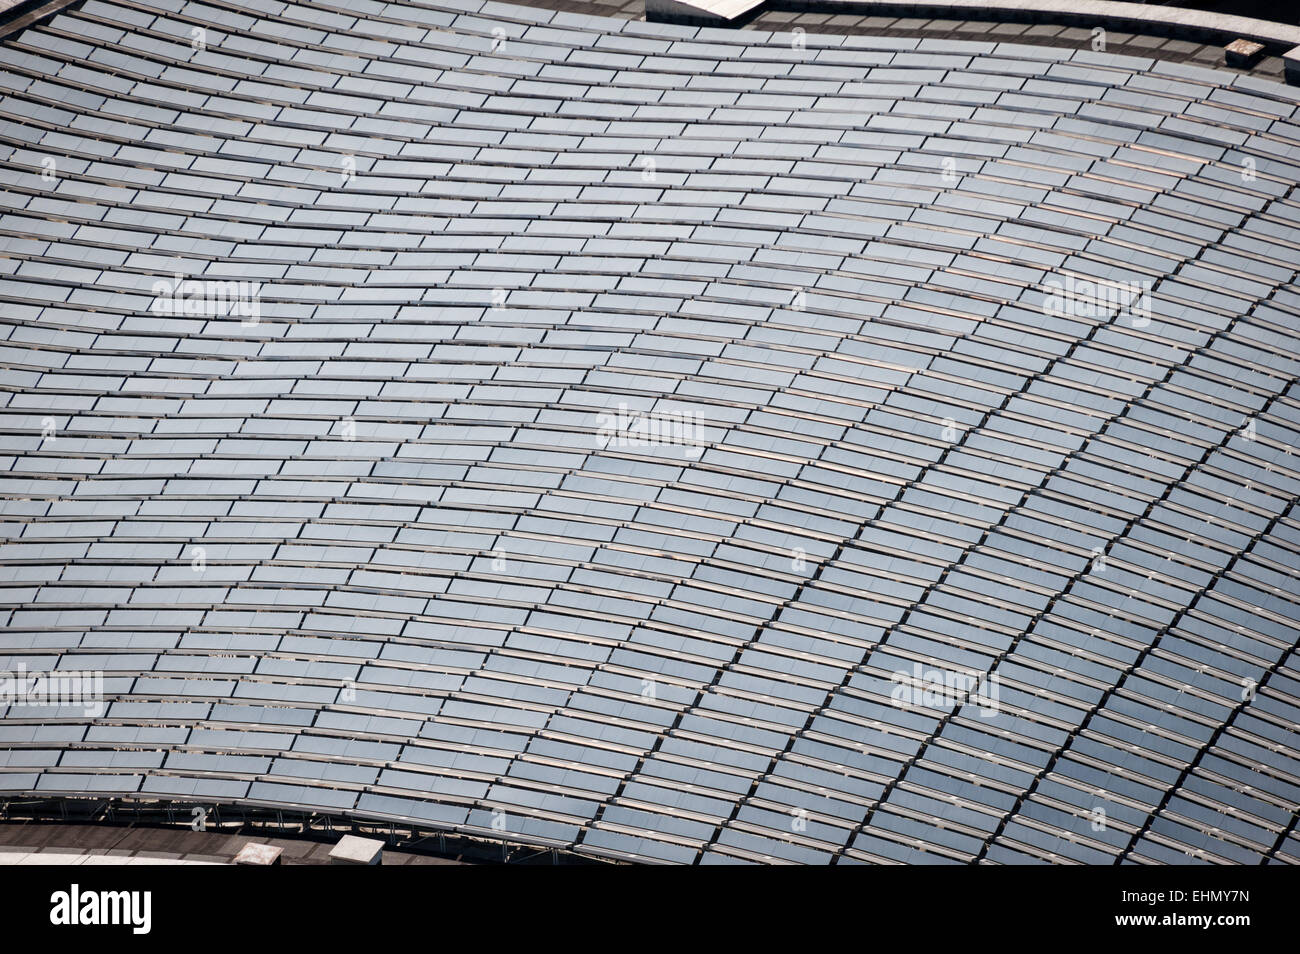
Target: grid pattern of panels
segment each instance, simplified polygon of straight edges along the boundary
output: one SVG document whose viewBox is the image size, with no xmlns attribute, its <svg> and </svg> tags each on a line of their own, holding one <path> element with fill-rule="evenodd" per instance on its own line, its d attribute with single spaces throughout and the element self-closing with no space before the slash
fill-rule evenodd
<svg viewBox="0 0 1300 954">
<path fill-rule="evenodd" d="M 698 30 L 468 1 L 89 0 L 0 44 L 0 464 L 1 670 L 103 672 L 104 711 L 0 704 L 0 792 L 151 797 L 298 807 L 447 828 L 607 857 L 663 862 L 1300 862 L 1300 657 L 1297 354 L 1300 350 L 1300 120 L 1294 90 L 1238 75 L 1116 55 L 994 43 Z"/>
</svg>

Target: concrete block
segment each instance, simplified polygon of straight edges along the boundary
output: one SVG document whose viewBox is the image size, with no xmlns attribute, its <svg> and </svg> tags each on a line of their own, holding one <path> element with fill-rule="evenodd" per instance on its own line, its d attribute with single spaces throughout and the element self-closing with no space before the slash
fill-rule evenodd
<svg viewBox="0 0 1300 954">
<path fill-rule="evenodd" d="M 280 865 L 282 849 L 271 845 L 254 843 L 248 843 L 243 846 L 235 857 L 233 863 L 239 865 L 255 865 L 259 866 Z"/>
<path fill-rule="evenodd" d="M 329 852 L 330 864 L 377 865 L 381 863 L 384 842 L 376 839 L 369 839 L 346 834 Z"/>
<path fill-rule="evenodd" d="M 1243 39 L 1236 39 L 1225 47 L 1225 61 L 1227 65 L 1236 68 L 1247 69 L 1253 66 L 1262 56 L 1266 48 L 1262 44 Z"/>
</svg>

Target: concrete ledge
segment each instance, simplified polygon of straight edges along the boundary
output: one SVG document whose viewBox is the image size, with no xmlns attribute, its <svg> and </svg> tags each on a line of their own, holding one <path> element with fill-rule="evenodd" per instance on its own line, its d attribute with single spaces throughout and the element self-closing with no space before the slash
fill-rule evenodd
<svg viewBox="0 0 1300 954">
<path fill-rule="evenodd" d="M 72 848 L 65 852 L 39 851 L 28 849 L 0 848 L 0 867 L 19 866 L 31 867 L 42 866 L 130 866 L 221 865 L 218 861 L 195 860 L 158 855 L 140 856 L 128 856 L 88 850 L 83 852 Z"/>
<path fill-rule="evenodd" d="M 1300 86 L 1300 45 L 1285 53 L 1283 57 L 1285 80 L 1287 84 Z"/>
<path fill-rule="evenodd" d="M 1110 0 L 895 0 L 646 0 L 646 20 L 733 26 L 763 10 L 801 11 L 842 14 L 1061 24 L 1094 27 L 1138 34 L 1164 35 L 1193 41 L 1225 45 L 1240 38 L 1262 43 L 1270 52 L 1300 51 L 1300 27 L 1251 18 L 1173 7 L 1164 7 Z"/>
<path fill-rule="evenodd" d="M 714 26 L 740 26 L 749 15 L 755 13 L 763 6 L 765 0 L 645 0 L 646 20 L 654 22 L 677 23 Z"/>
</svg>

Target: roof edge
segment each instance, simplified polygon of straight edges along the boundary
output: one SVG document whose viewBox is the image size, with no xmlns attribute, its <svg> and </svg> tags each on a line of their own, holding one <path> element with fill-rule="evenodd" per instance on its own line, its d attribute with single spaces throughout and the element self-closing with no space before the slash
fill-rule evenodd
<svg viewBox="0 0 1300 954">
<path fill-rule="evenodd" d="M 928 16 L 953 19 L 1048 23 L 1107 28 L 1143 34 L 1165 35 L 1202 42 L 1229 42 L 1241 38 L 1261 43 L 1274 52 L 1286 53 L 1287 82 L 1300 85 L 1300 27 L 1240 16 L 1175 7 L 1164 7 L 1111 0 L 892 0 L 645 0 L 646 18 L 651 21 L 726 27 L 740 26 L 764 10 L 810 11 L 830 14 L 849 13 L 865 15 Z"/>
<path fill-rule="evenodd" d="M 327 811 L 317 808 L 256 800 L 134 794 L 104 796 L 86 792 L 46 793 L 0 792 L 0 836 L 6 825 L 20 825 L 24 822 L 150 828 L 231 834 L 262 834 L 280 838 L 328 841 L 347 833 L 379 839 L 394 851 L 445 856 L 465 853 L 474 863 L 518 863 L 520 859 L 550 858 L 552 864 L 623 864 L 643 862 L 639 858 L 526 835 L 369 811 Z M 203 818 L 202 827 L 195 827 L 195 818 Z"/>
</svg>

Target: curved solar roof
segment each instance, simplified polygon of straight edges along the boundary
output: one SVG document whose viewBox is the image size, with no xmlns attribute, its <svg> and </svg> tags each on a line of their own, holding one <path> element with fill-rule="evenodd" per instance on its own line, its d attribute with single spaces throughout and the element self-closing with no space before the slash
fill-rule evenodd
<svg viewBox="0 0 1300 954">
<path fill-rule="evenodd" d="M 1235 74 L 1062 47 L 693 29 L 482 3 L 87 1 L 0 43 L 2 525 L 0 670 L 102 676 L 102 691 L 52 707 L 15 679 L 0 721 L 0 788 L 6 798 L 76 795 L 305 808 L 341 816 L 402 821 L 607 858 L 671 862 L 1300 862 L 1300 661 L 1297 353 L 1300 349 L 1300 137 L 1295 90 Z"/>
</svg>

